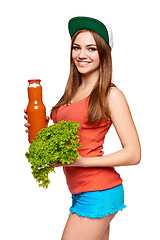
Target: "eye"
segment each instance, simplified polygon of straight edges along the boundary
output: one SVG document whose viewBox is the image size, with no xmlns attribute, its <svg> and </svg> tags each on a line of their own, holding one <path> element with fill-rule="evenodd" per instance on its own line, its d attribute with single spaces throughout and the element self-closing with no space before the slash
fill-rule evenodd
<svg viewBox="0 0 160 240">
<path fill-rule="evenodd" d="M 77 46 L 73 46 L 72 49 L 75 50 L 79 50 L 81 48 Z"/>
<path fill-rule="evenodd" d="M 91 47 L 90 46 L 89 51 L 96 51 L 97 49 L 93 47 Z"/>
</svg>

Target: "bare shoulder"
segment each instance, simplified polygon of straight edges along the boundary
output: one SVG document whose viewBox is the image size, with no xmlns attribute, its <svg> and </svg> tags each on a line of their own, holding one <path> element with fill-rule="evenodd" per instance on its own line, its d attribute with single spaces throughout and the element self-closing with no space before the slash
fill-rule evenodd
<svg viewBox="0 0 160 240">
<path fill-rule="evenodd" d="M 108 104 L 108 108 L 110 117 L 112 120 L 113 121 L 118 120 L 116 119 L 120 120 L 120 116 L 123 120 L 127 115 L 131 117 L 131 114 L 128 103 L 123 92 L 118 88 L 116 87 L 111 87 L 109 91 L 107 103 Z"/>
<path fill-rule="evenodd" d="M 123 93 L 119 88 L 115 87 L 110 87 L 109 92 L 109 99 L 112 100 L 116 100 L 118 98 L 125 98 L 124 94 Z"/>
<path fill-rule="evenodd" d="M 109 108 L 111 108 L 117 105 L 122 104 L 123 104 L 123 103 L 128 105 L 127 102 L 127 101 L 124 94 L 119 88 L 115 87 L 111 87 L 109 91 L 108 98 L 108 102 Z"/>
</svg>

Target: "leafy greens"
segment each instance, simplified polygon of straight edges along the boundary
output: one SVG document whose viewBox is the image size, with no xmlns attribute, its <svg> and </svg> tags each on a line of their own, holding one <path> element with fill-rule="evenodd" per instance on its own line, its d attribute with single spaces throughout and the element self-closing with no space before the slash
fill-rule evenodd
<svg viewBox="0 0 160 240">
<path fill-rule="evenodd" d="M 55 165 L 59 163 L 65 164 L 69 164 L 73 162 L 73 159 L 78 159 L 79 154 L 77 149 L 82 145 L 79 141 L 78 130 L 80 128 L 80 124 L 72 121 L 61 121 L 57 123 L 43 129 L 38 132 L 37 136 L 34 141 L 30 145 L 28 151 L 25 155 L 28 160 L 31 164 L 32 173 L 34 178 L 39 182 L 39 186 L 47 189 L 50 182 L 48 175 L 50 172 L 54 171 L 54 167 L 50 165 Z"/>
</svg>

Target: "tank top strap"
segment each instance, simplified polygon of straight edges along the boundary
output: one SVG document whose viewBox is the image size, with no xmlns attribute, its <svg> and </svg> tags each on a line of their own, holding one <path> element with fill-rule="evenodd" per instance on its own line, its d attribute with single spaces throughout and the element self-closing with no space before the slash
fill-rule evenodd
<svg viewBox="0 0 160 240">
<path fill-rule="evenodd" d="M 118 87 L 113 83 L 111 83 L 110 87 Z"/>
</svg>

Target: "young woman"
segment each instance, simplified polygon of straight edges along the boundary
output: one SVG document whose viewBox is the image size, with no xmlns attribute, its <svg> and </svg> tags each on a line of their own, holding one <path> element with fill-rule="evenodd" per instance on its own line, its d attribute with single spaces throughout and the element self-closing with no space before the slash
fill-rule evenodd
<svg viewBox="0 0 160 240">
<path fill-rule="evenodd" d="M 63 233 L 62 240 L 105 240 L 109 239 L 109 229 L 111 221 L 118 211 L 125 208 L 124 201 L 124 194 L 122 180 L 119 174 L 115 171 L 114 167 L 139 164 L 141 156 L 141 150 L 138 135 L 126 100 L 123 94 L 115 85 L 111 83 L 112 77 L 112 61 L 111 57 L 112 41 L 112 34 L 108 27 L 96 19 L 85 17 L 76 17 L 69 20 L 69 32 L 72 39 L 71 46 L 70 71 L 69 78 L 63 95 L 56 105 L 52 108 L 51 117 L 55 123 L 62 120 L 78 122 L 81 127 L 79 131 L 80 142 L 83 144 L 79 149 L 79 159 L 74 159 L 73 163 L 69 165 L 63 165 L 64 171 L 69 189 L 72 194 L 72 205 L 70 209 L 70 214 Z M 109 155 L 103 155 L 103 144 L 105 136 L 113 123 L 122 145 L 122 149 Z M 63 166 L 60 164 L 55 167 Z"/>
</svg>

